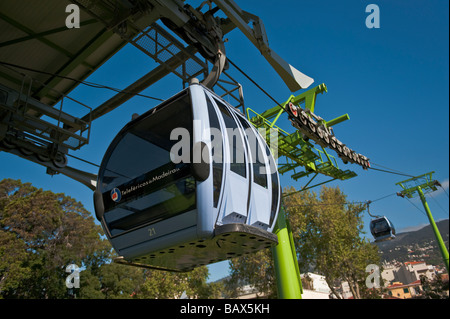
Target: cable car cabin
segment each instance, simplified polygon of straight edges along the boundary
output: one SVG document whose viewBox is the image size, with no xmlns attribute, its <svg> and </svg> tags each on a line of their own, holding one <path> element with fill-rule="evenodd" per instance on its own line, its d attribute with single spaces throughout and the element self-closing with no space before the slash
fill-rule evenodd
<svg viewBox="0 0 450 319">
<path fill-rule="evenodd" d="M 112 245 L 120 256 L 119 262 L 146 267 L 178 271 L 187 271 L 199 266 L 257 251 L 277 243 L 277 237 L 272 232 L 277 219 L 280 203 L 280 184 L 275 162 L 265 141 L 241 113 L 208 89 L 199 84 L 193 85 L 127 124 L 117 135 L 107 150 L 99 170 L 97 188 L 94 194 L 95 211 Z"/>
<path fill-rule="evenodd" d="M 393 239 L 395 238 L 395 229 L 393 224 L 389 220 L 389 219 L 384 216 L 379 218 L 375 219 L 370 222 L 370 230 L 373 236 L 374 236 L 375 242 L 380 242 Z"/>
</svg>

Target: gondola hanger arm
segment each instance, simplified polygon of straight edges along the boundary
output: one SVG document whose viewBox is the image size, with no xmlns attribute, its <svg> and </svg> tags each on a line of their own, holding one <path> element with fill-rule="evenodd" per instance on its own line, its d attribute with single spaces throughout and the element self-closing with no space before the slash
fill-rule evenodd
<svg viewBox="0 0 450 319">
<path fill-rule="evenodd" d="M 241 9 L 233 0 L 212 0 L 242 32 L 258 49 L 265 58 L 278 74 L 292 92 L 309 87 L 314 81 L 312 78 L 304 74 L 285 61 L 269 47 L 267 36 L 262 20 L 258 17 Z M 253 28 L 249 26 L 249 22 L 253 22 Z"/>
<path fill-rule="evenodd" d="M 370 201 L 370 200 L 366 202 L 367 210 L 367 211 L 370 217 L 371 216 L 373 218 L 380 218 L 381 216 L 376 215 L 372 215 L 370 212 L 370 208 L 369 205 L 370 205 L 372 201 Z"/>
<path fill-rule="evenodd" d="M 214 64 L 210 72 L 207 77 L 203 80 L 202 84 L 211 89 L 214 87 L 224 69 L 227 69 L 226 51 L 223 38 L 223 34 L 222 30 L 217 22 L 211 13 L 205 14 L 205 19 L 207 28 L 215 43 L 215 59 Z"/>
</svg>

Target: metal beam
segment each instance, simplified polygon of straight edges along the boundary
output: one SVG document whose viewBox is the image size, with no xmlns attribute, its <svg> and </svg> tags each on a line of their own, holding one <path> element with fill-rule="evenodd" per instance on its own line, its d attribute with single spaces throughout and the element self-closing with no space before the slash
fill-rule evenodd
<svg viewBox="0 0 450 319">
<path fill-rule="evenodd" d="M 70 58 L 73 58 L 73 54 L 65 49 L 49 40 L 42 37 L 38 37 L 36 36 L 37 34 L 27 27 L 23 25 L 11 18 L 5 15 L 0 12 L 0 18 L 21 31 L 26 33 L 30 36 L 43 43 L 49 47 L 61 53 Z"/>
<path fill-rule="evenodd" d="M 87 172 L 76 169 L 72 167 L 66 166 L 61 168 L 56 166 L 50 161 L 44 161 L 40 160 L 37 156 L 33 155 L 26 155 L 21 152 L 17 149 L 5 149 L 0 144 L 0 152 L 5 151 L 23 158 L 27 160 L 38 164 L 43 166 L 47 168 L 47 173 L 52 175 L 60 173 L 66 176 L 79 182 L 94 191 L 96 188 L 97 179 L 97 175 Z"/>
<path fill-rule="evenodd" d="M 240 9 L 234 1 L 230 0 L 212 0 L 255 46 L 259 49 L 261 53 L 278 74 L 292 92 L 309 87 L 314 81 L 313 79 L 302 73 L 285 61 L 269 47 L 264 25 L 259 17 L 255 16 Z M 252 28 L 247 24 L 252 19 L 254 28 Z"/>
<path fill-rule="evenodd" d="M 166 65 L 160 65 L 123 90 L 123 92 L 117 94 L 107 101 L 95 109 L 89 114 L 83 117 L 82 120 L 86 121 L 90 118 L 92 121 L 104 115 L 118 107 L 142 91 L 163 78 L 171 72 L 171 69 L 177 68 L 190 58 L 190 55 L 196 54 L 197 50 L 194 46 L 188 46 L 185 50 L 188 54 L 183 51 L 181 51 L 173 57 L 165 62 Z"/>
<path fill-rule="evenodd" d="M 62 27 L 61 27 L 45 31 L 38 33 L 33 34 L 35 35 L 30 35 L 23 37 L 7 41 L 0 43 L 0 48 L 15 44 L 26 41 L 34 39 L 42 38 L 46 36 L 62 32 L 69 30 L 66 26 Z M 89 25 L 95 23 L 99 22 L 98 21 L 94 19 L 83 21 L 79 23 L 81 27 Z"/>
<path fill-rule="evenodd" d="M 61 76 L 66 76 L 81 64 L 87 65 L 91 73 L 94 67 L 85 63 L 85 59 L 99 48 L 103 44 L 113 36 L 114 36 L 114 32 L 103 29 L 88 43 L 75 54 L 71 56 L 71 60 L 62 67 L 55 73 L 59 76 L 53 76 L 50 80 L 45 83 L 45 87 L 41 88 L 35 95 L 39 97 L 43 97 L 47 95 L 52 88 L 58 84 L 61 80 Z M 119 46 L 120 47 L 113 51 L 115 52 L 127 43 L 124 40 Z"/>
</svg>

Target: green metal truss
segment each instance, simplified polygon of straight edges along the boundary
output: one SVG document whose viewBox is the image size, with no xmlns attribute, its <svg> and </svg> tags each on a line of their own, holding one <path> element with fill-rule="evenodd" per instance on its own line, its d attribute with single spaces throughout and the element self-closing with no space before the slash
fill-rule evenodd
<svg viewBox="0 0 450 319">
<path fill-rule="evenodd" d="M 417 194 L 419 187 L 425 195 L 426 194 L 437 190 L 437 183 L 431 178 L 434 171 L 418 176 L 394 184 L 402 187 L 403 191 L 397 194 L 403 197 L 405 196 L 409 198 L 413 198 Z"/>
<path fill-rule="evenodd" d="M 317 121 L 315 125 L 320 131 L 324 127 L 327 135 L 332 126 L 349 119 L 347 114 L 327 122 L 313 114 L 317 95 L 327 91 L 324 83 L 297 96 L 290 96 L 287 101 L 260 114 L 247 107 L 247 117 L 266 140 L 272 149 L 272 153 L 278 161 L 278 170 L 280 174 L 290 173 L 292 178 L 296 180 L 313 175 L 305 185 L 298 192 L 327 183 L 336 179 L 345 180 L 357 176 L 354 171 L 340 169 L 336 158 L 327 152 L 325 148 L 331 146 L 331 135 L 328 136 L 328 143 L 323 143 L 315 136 L 315 142 L 319 141 L 320 150 L 309 141 L 313 135 L 305 128 L 297 125 L 293 116 L 298 116 L 292 113 L 292 104 L 297 108 L 304 104 L 304 110 Z M 279 299 L 301 299 L 302 287 L 293 237 L 291 230 L 282 205 L 275 230 L 279 242 L 277 246 L 272 249 L 274 260 Z M 296 129 L 293 133 L 289 133 L 276 125 L 277 121 L 285 111 Z M 312 181 L 320 174 L 331 177 L 331 179 L 311 186 Z M 356 162 L 347 154 L 343 156 L 338 153 L 342 160 Z M 284 195 L 289 196 L 294 193 Z M 364 163 L 363 167 L 368 165 Z"/>
<path fill-rule="evenodd" d="M 286 111 L 284 106 L 288 103 L 305 103 L 305 109 L 314 110 L 316 94 L 326 91 L 326 86 L 322 84 L 296 97 L 292 96 L 283 104 L 281 109 L 278 105 L 259 114 L 251 108 L 247 108 L 247 116 L 250 121 L 265 137 L 268 143 L 272 148 L 274 139 L 276 139 L 278 149 L 273 152 L 278 158 L 278 170 L 280 174 L 291 173 L 291 177 L 295 180 L 314 174 L 313 178 L 318 174 L 326 175 L 334 179 L 345 180 L 357 176 L 356 173 L 350 170 L 343 170 L 339 168 L 336 158 L 328 153 L 324 147 L 320 149 L 314 147 L 302 133 L 297 130 L 292 133 L 287 132 L 275 124 L 283 113 Z M 332 121 L 333 125 L 348 118 L 348 114 Z M 284 160 L 281 164 L 280 160 Z"/>
</svg>

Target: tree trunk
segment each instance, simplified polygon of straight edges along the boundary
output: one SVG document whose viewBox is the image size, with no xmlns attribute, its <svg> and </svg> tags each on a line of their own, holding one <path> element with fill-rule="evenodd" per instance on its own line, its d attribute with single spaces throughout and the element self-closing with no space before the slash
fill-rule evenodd
<svg viewBox="0 0 450 319">
<path fill-rule="evenodd" d="M 337 299 L 342 299 L 342 295 L 341 297 L 337 291 L 336 291 L 334 287 L 329 281 L 327 276 L 325 276 L 325 280 L 332 293 L 336 296 Z"/>
<path fill-rule="evenodd" d="M 344 278 L 347 282 L 351 291 L 352 295 L 354 298 L 355 299 L 361 299 L 359 295 L 357 287 L 357 283 L 355 284 L 350 278 L 344 277 Z"/>
</svg>

